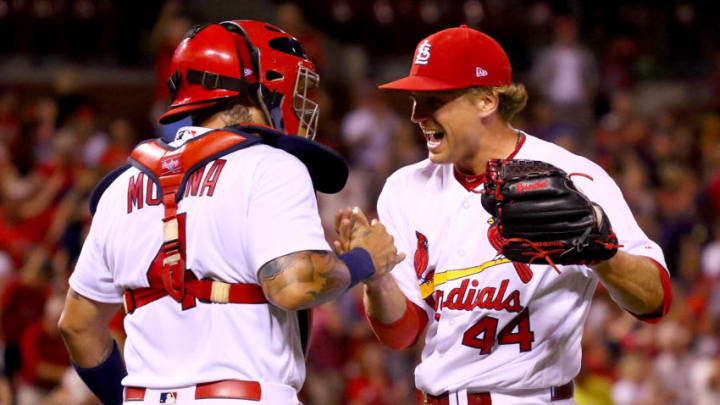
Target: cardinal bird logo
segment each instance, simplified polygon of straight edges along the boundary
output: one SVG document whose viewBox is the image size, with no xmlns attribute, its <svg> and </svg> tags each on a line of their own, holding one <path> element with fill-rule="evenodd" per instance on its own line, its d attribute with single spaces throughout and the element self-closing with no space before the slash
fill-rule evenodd
<svg viewBox="0 0 720 405">
<path fill-rule="evenodd" d="M 428 265 L 429 259 L 429 254 L 428 241 L 426 236 L 420 232 L 416 231 L 417 242 L 417 246 L 414 257 L 414 266 L 417 278 L 421 279 L 422 275 L 425 271 Z"/>
<path fill-rule="evenodd" d="M 498 254 L 502 254 L 502 247 L 504 239 L 500 234 L 498 229 L 497 222 L 498 221 L 493 218 L 487 221 L 492 225 L 488 229 L 487 236 L 490 243 L 496 250 Z M 523 283 L 527 283 L 533 278 L 533 273 L 528 264 L 513 262 L 513 265 L 519 277 Z"/>
</svg>

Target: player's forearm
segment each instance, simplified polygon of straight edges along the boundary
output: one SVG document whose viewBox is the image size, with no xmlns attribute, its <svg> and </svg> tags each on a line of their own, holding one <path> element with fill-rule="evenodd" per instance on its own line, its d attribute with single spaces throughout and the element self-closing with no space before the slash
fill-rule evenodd
<svg viewBox="0 0 720 405">
<path fill-rule="evenodd" d="M 265 295 L 273 304 L 288 310 L 304 309 L 323 304 L 335 298 L 345 291 L 350 283 L 350 273 L 345 264 L 334 254 L 328 251 L 301 251 L 277 258 L 263 265 L 258 274 Z"/>
<path fill-rule="evenodd" d="M 70 288 L 66 300 L 65 307 L 58 323 L 59 329 L 71 359 L 77 365 L 85 368 L 94 367 L 102 363 L 111 354 L 113 347 L 113 341 L 107 325 L 112 314 L 117 311 L 118 304 L 103 304 L 93 303 Z"/>
<path fill-rule="evenodd" d="M 367 315 L 371 327 L 381 343 L 390 348 L 400 350 L 410 347 L 417 341 L 427 325 L 427 316 L 424 311 L 408 300 L 400 290 L 392 276 L 386 275 L 366 283 L 364 302 Z"/>
<path fill-rule="evenodd" d="M 397 285 L 393 277 L 389 274 L 386 274 L 381 277 L 366 282 L 364 294 L 364 306 L 368 316 L 384 324 L 390 324 L 400 319 L 406 311 L 406 298 Z"/>
<path fill-rule="evenodd" d="M 657 266 L 647 257 L 633 255 L 619 251 L 614 257 L 593 267 L 595 271 L 599 276 L 601 281 L 616 301 L 626 309 L 637 315 L 651 314 L 659 311 L 663 303 L 664 293 Z"/>
<path fill-rule="evenodd" d="M 113 348 L 113 341 L 108 329 L 104 330 L 82 330 L 74 329 L 61 325 L 61 330 L 62 336 L 71 359 L 74 363 L 81 367 L 86 368 L 94 367 L 102 363 L 109 355 Z"/>
</svg>

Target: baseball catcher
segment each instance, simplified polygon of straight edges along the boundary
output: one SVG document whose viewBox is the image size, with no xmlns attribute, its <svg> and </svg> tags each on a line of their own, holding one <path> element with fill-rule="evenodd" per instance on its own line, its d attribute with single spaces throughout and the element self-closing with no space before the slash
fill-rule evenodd
<svg viewBox="0 0 720 405">
<path fill-rule="evenodd" d="M 619 246 L 607 215 L 599 205 L 591 201 L 576 188 L 570 177 L 562 170 L 546 162 L 530 160 L 510 159 L 492 159 L 488 161 L 482 201 L 483 207 L 497 219 L 499 232 L 503 238 L 502 253 L 510 260 L 523 263 L 541 263 L 554 265 L 581 264 L 596 264 L 615 255 Z"/>
</svg>

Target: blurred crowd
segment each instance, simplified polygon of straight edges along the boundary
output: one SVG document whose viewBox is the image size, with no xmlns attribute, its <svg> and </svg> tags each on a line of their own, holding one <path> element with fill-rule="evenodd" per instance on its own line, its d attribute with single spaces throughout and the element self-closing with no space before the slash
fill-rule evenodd
<svg viewBox="0 0 720 405">
<path fill-rule="evenodd" d="M 517 2 L 509 2 L 504 11 L 498 2 L 467 1 L 450 20 L 425 22 L 450 26 L 465 22 L 484 29 L 505 45 L 516 68 L 515 80 L 526 83 L 531 98 L 527 108 L 514 122 L 514 126 L 588 157 L 602 165 L 617 182 L 642 229 L 663 247 L 671 274 L 675 300 L 668 316 L 658 324 L 642 323 L 616 306 L 600 285 L 584 333 L 582 371 L 575 381 L 578 405 L 707 405 L 720 403 L 720 52 L 705 46 L 707 32 L 691 29 L 702 16 L 691 1 L 664 8 L 668 22 L 655 28 L 651 6 L 638 3 L 617 12 L 617 21 L 638 25 L 616 31 L 587 28 L 579 22 L 579 1 L 560 11 L 553 2 L 530 1 L 523 32 L 535 32 L 519 46 L 516 38 L 491 29 L 500 23 L 483 18 L 510 13 Z M 104 174 L 123 163 L 137 141 L 174 131 L 151 123 L 167 104 L 164 76 L 174 47 L 193 21 L 177 1 L 167 1 L 149 29 L 157 76 L 153 100 L 142 117 L 117 116 L 73 84 L 78 75 L 64 74 L 42 94 L 29 96 L 11 85 L 0 87 L 0 343 L 3 347 L 0 405 L 97 404 L 72 370 L 56 326 L 70 275 L 91 221 L 88 205 L 89 193 Z M 364 62 L 364 68 L 347 67 L 347 77 L 331 70 L 340 63 L 334 59 L 338 38 L 307 21 L 302 6 L 286 3 L 275 6 L 274 22 L 299 38 L 318 65 L 322 76 L 331 78 L 315 96 L 322 108 L 317 140 L 341 152 L 353 167 L 346 187 L 340 194 L 317 196 L 328 239 L 333 240 L 334 215 L 338 208 L 357 205 L 372 215 L 385 178 L 397 168 L 425 158 L 424 141 L 409 120 L 409 100 L 378 92 L 375 86 L 398 68 L 373 56 L 374 46 L 348 42 L 347 63 Z M 412 372 L 422 345 L 396 353 L 379 345 L 363 315 L 360 287 L 337 300 L 314 310 L 312 340 L 308 356 L 308 378 L 301 397 L 310 405 L 394 405 L 419 403 Z M 682 73 L 659 64 L 658 44 L 664 37 L 670 54 L 691 58 Z M 325 17 L 341 23 L 359 2 L 335 1 Z M 376 1 L 373 10 L 377 27 L 387 26 L 389 1 Z M 671 35 L 682 35 L 692 49 L 675 48 Z M 407 70 L 413 45 L 422 37 L 415 32 L 402 66 Z M 117 338 L 122 340 L 121 313 L 112 325 Z M 14 3 L 0 0 L 0 20 L 5 5 Z M 139 133 L 147 125 L 156 133 Z M 420 10 L 422 18 L 434 15 Z"/>
</svg>

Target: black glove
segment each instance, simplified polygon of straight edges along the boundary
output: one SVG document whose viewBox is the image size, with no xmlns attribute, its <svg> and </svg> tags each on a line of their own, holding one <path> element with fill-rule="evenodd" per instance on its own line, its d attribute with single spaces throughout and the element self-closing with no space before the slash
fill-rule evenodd
<svg viewBox="0 0 720 405">
<path fill-rule="evenodd" d="M 608 218 L 600 206 L 594 203 L 578 190 L 564 171 L 548 163 L 532 160 L 495 159 L 488 161 L 482 201 L 483 207 L 498 220 L 498 231 L 503 238 L 502 252 L 505 257 L 515 262 L 557 264 L 595 264 L 613 257 L 619 247 L 617 238 L 613 232 Z"/>
</svg>

